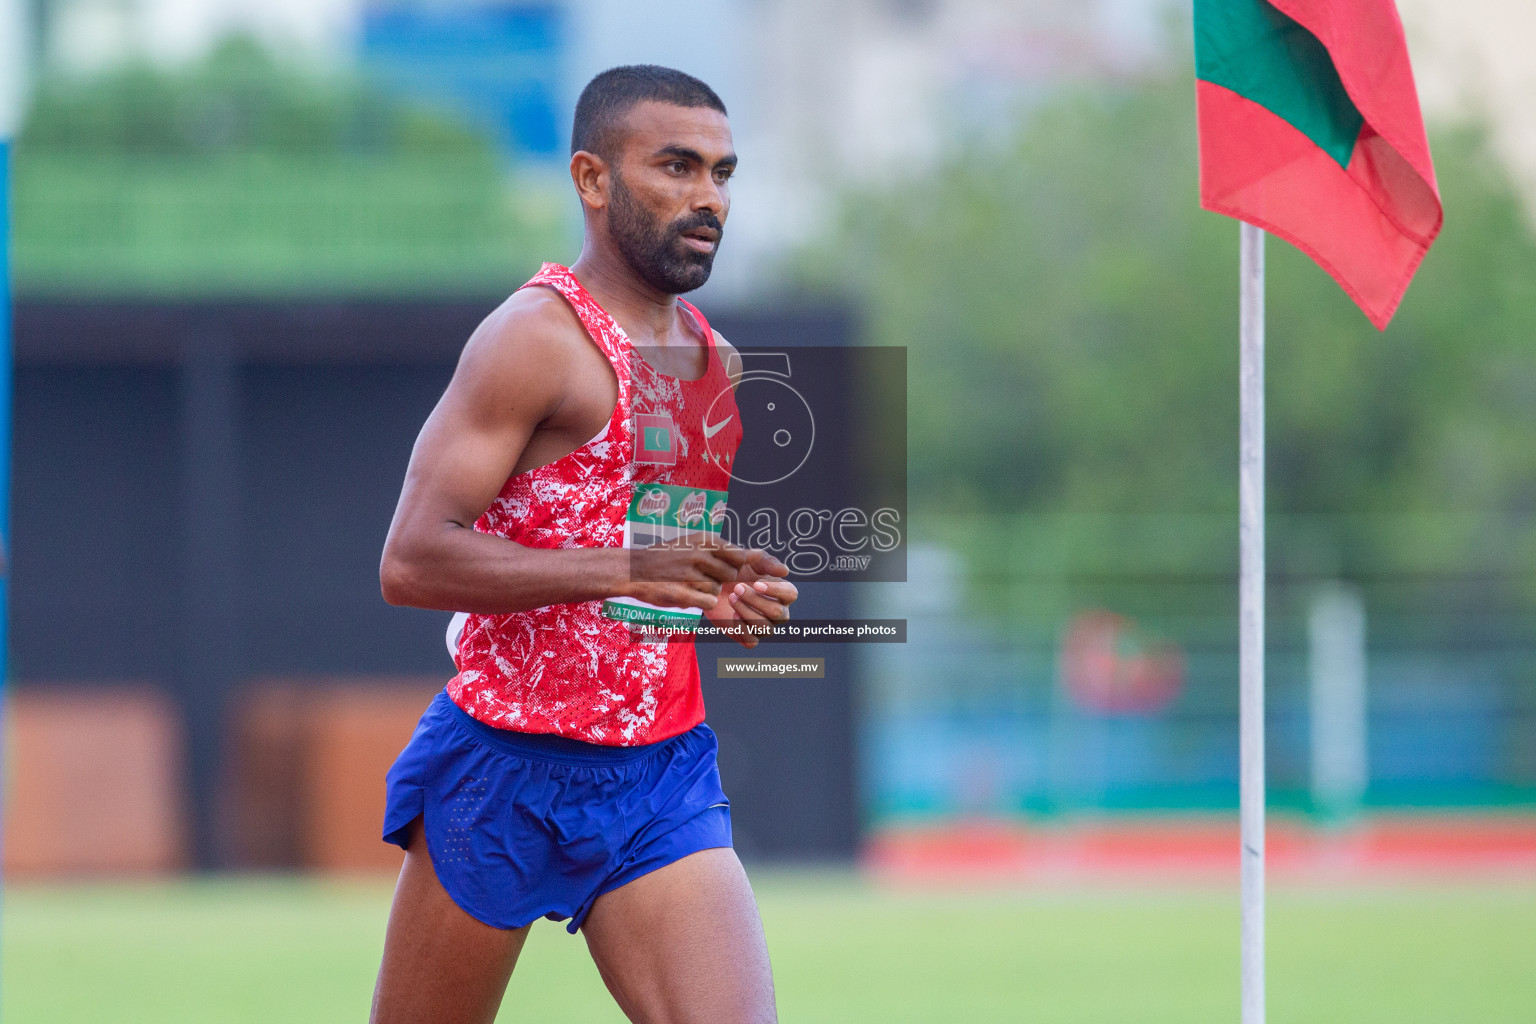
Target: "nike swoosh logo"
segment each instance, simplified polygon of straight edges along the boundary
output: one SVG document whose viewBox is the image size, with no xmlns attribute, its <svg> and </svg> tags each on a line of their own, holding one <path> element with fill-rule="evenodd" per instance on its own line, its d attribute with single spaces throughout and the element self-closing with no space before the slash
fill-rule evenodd
<svg viewBox="0 0 1536 1024">
<path fill-rule="evenodd" d="M 728 424 L 734 417 L 733 415 L 713 425 L 706 423 L 703 426 L 703 433 L 706 440 L 711 438 Z"/>
</svg>

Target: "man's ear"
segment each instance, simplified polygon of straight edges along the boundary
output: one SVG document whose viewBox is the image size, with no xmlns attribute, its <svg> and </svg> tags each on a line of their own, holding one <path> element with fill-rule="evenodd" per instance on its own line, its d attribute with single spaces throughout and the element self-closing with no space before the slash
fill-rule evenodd
<svg viewBox="0 0 1536 1024">
<path fill-rule="evenodd" d="M 570 162 L 570 173 L 577 193 L 586 208 L 595 211 L 605 209 L 608 200 L 609 166 L 604 159 L 588 151 L 580 150 L 573 155 Z"/>
</svg>

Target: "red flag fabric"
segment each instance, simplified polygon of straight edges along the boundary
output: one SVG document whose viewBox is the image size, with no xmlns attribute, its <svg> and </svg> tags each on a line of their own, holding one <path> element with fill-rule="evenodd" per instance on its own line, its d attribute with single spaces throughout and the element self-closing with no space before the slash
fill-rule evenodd
<svg viewBox="0 0 1536 1024">
<path fill-rule="evenodd" d="M 1443 212 L 1400 20 L 1392 0 L 1195 0 L 1202 206 L 1253 223 L 1297 245 L 1333 276 L 1379 329 L 1389 324 L 1417 268 L 1441 229 Z"/>
</svg>

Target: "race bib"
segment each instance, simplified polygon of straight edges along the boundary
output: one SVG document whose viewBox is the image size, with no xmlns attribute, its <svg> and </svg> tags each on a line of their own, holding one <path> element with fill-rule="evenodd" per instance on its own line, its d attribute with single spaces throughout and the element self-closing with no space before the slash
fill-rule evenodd
<svg viewBox="0 0 1536 1024">
<path fill-rule="evenodd" d="M 719 537 L 726 513 L 727 492 L 657 483 L 636 485 L 626 514 L 623 546 L 636 551 L 656 544 Z M 603 601 L 602 614 L 608 618 L 632 623 L 638 631 L 653 629 L 668 632 L 690 632 L 697 628 L 703 614 L 701 610 L 658 606 L 627 597 L 614 597 Z"/>
</svg>

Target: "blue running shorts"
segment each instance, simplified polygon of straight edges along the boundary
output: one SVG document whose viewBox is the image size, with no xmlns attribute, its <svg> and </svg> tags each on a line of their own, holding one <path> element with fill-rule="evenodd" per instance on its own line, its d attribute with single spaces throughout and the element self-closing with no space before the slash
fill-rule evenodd
<svg viewBox="0 0 1536 1024">
<path fill-rule="evenodd" d="M 577 932 L 597 897 L 699 850 L 732 846 L 729 803 L 721 787 L 716 760 L 717 738 L 704 723 L 663 742 L 633 747 L 602 746 L 552 735 L 519 733 L 488 726 L 465 713 L 443 692 L 436 696 L 388 774 L 384 840 L 404 847 L 411 823 L 421 815 L 427 847 L 438 879 L 455 902 L 472 917 L 498 928 L 518 928 L 542 917 L 569 921 L 568 932 Z"/>
</svg>

